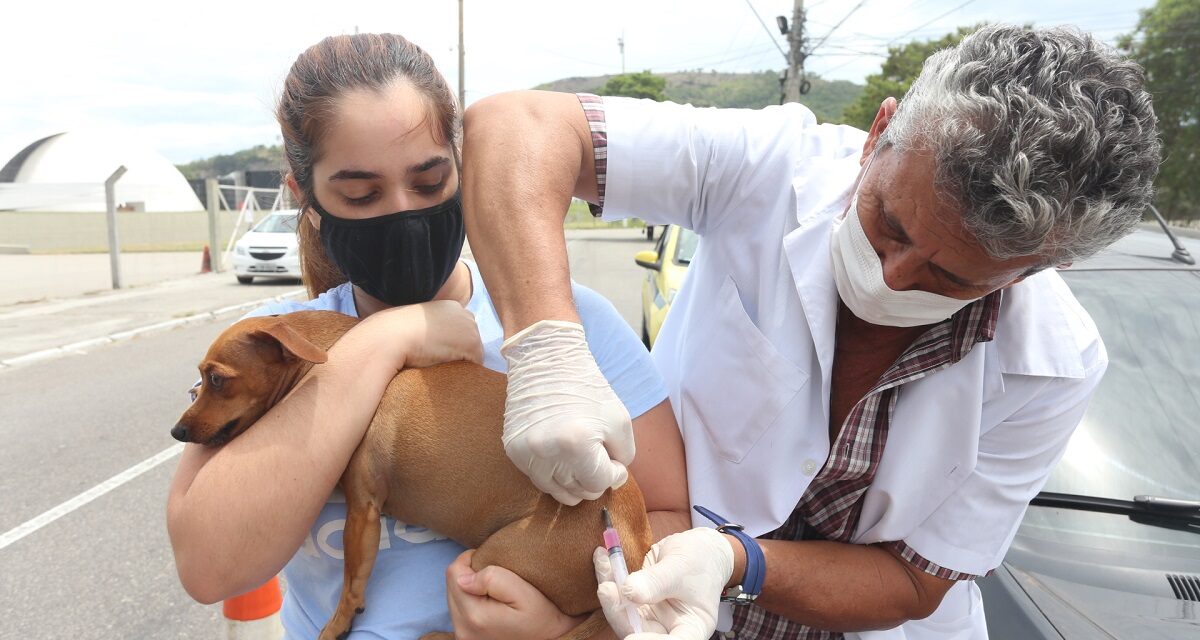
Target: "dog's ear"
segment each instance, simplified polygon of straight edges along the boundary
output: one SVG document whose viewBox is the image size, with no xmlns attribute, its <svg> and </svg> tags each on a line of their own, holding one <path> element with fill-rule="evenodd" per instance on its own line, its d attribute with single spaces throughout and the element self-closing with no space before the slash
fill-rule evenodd
<svg viewBox="0 0 1200 640">
<path fill-rule="evenodd" d="M 278 345 L 284 357 L 296 357 L 311 363 L 318 364 L 326 362 L 327 358 L 326 352 L 310 342 L 284 321 L 277 321 L 254 331 L 251 336 L 260 341 L 274 343 Z"/>
</svg>

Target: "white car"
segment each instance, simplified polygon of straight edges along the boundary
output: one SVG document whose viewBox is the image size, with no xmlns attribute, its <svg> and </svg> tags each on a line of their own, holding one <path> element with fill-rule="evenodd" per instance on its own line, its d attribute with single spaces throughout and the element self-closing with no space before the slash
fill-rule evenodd
<svg viewBox="0 0 1200 640">
<path fill-rule="evenodd" d="M 236 242 L 233 254 L 233 267 L 239 283 L 248 284 L 256 277 L 267 277 L 297 279 L 301 276 L 298 252 L 297 225 L 297 210 L 273 211 Z"/>
</svg>

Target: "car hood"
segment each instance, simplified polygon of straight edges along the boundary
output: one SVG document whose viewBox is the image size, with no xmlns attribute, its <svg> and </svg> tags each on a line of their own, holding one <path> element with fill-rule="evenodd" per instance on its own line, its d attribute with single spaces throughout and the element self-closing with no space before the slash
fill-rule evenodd
<svg viewBox="0 0 1200 640">
<path fill-rule="evenodd" d="M 258 246 L 289 247 L 297 244 L 295 233 L 288 232 L 284 233 L 268 233 L 251 231 L 245 234 L 238 240 L 237 244 L 247 246 Z"/>
<path fill-rule="evenodd" d="M 1008 563 L 1007 567 L 1037 607 L 1065 638 L 1096 638 L 1184 640 L 1200 637 L 1200 603 L 1165 597 L 1154 596 L 1086 584 L 1023 569 Z"/>
</svg>

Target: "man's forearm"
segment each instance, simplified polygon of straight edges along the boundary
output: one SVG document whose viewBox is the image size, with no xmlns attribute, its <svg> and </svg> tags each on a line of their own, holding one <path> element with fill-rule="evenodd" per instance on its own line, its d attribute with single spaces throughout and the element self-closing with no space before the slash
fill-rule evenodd
<svg viewBox="0 0 1200 640">
<path fill-rule="evenodd" d="M 915 578 L 904 562 L 882 547 L 823 541 L 805 541 L 799 542 L 760 540 L 768 566 L 765 585 L 757 604 L 788 619 L 825 630 L 846 632 L 894 628 L 905 621 L 926 617 L 936 609 L 950 582 L 938 581 L 930 587 L 932 580 L 923 576 Z M 738 562 L 733 575 L 739 576 L 742 564 Z M 741 549 L 737 547 L 734 554 L 740 556 Z"/>
<path fill-rule="evenodd" d="M 542 319 L 580 321 L 571 294 L 569 270 L 562 221 L 582 176 L 589 169 L 593 193 L 595 189 L 594 162 L 586 120 L 574 95 L 542 92 L 520 92 L 489 97 L 471 106 L 464 118 L 462 190 L 468 238 L 507 337 Z"/>
</svg>

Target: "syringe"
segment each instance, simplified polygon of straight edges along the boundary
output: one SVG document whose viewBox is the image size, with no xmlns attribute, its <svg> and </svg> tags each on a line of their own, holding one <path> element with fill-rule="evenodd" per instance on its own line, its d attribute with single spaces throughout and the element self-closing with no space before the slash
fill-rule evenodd
<svg viewBox="0 0 1200 640">
<path fill-rule="evenodd" d="M 608 553 L 615 583 L 619 591 L 628 576 L 628 569 L 625 561 L 618 534 L 613 525 L 610 514 L 607 508 L 602 508 L 602 516 L 605 529 L 603 535 L 604 545 Z M 633 633 L 640 633 L 643 629 L 641 619 L 634 605 L 628 601 L 621 605 L 625 608 Z"/>
</svg>

